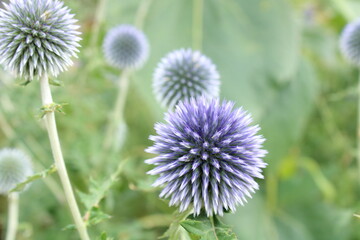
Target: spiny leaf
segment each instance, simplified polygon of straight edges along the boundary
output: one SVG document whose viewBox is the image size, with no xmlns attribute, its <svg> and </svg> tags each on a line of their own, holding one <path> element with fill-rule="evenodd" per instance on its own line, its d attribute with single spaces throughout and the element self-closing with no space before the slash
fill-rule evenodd
<svg viewBox="0 0 360 240">
<path fill-rule="evenodd" d="M 26 86 L 32 81 L 28 79 L 19 83 L 20 86 Z"/>
<path fill-rule="evenodd" d="M 87 226 L 92 226 L 97 224 L 103 221 L 111 218 L 111 216 L 101 211 L 99 207 L 92 207 L 90 211 L 90 219 L 86 220 Z"/>
<path fill-rule="evenodd" d="M 18 184 L 16 184 L 18 185 L 9 192 L 15 192 L 22 191 L 26 186 L 28 184 L 36 180 L 45 178 L 53 173 L 57 171 L 57 170 L 55 166 L 56 165 L 52 165 L 51 167 L 32 176 L 28 177 L 25 181 Z"/>
<path fill-rule="evenodd" d="M 104 232 L 96 239 L 101 240 L 113 240 L 113 238 L 108 237 L 106 232 Z"/>
<path fill-rule="evenodd" d="M 89 212 L 94 206 L 98 206 L 99 202 L 103 199 L 108 191 L 112 186 L 118 179 L 119 174 L 122 172 L 124 164 L 126 163 L 127 159 L 126 159 L 120 163 L 117 169 L 111 176 L 106 178 L 103 182 L 99 182 L 91 178 L 90 180 L 89 193 L 85 194 L 86 193 L 79 192 L 80 198 L 83 203 Z"/>
<path fill-rule="evenodd" d="M 74 230 L 76 229 L 76 226 L 73 224 L 70 224 L 68 225 L 61 229 L 63 230 L 61 231 Z"/>
<path fill-rule="evenodd" d="M 170 226 L 168 230 L 164 233 L 164 235 L 159 238 L 165 239 L 166 238 L 169 240 L 191 240 L 191 239 L 188 233 L 180 224 L 182 221 L 186 219 L 191 212 L 192 211 L 188 211 L 181 213 L 180 213 L 176 211 L 175 216 L 175 218 L 173 222 Z"/>
<path fill-rule="evenodd" d="M 116 171 L 110 177 L 106 178 L 103 182 L 99 182 L 93 179 L 90 179 L 89 193 L 78 192 L 80 199 L 85 206 L 87 210 L 85 214 L 84 219 L 88 225 L 94 225 L 99 223 L 104 220 L 109 219 L 111 216 L 105 213 L 100 210 L 99 205 L 100 201 L 104 198 L 109 190 L 112 186 L 118 179 L 119 174 L 122 172 L 123 167 L 127 160 L 126 159 L 120 163 Z"/>
<path fill-rule="evenodd" d="M 42 118 L 48 113 L 53 112 L 57 112 L 64 113 L 63 108 L 63 106 L 69 104 L 67 103 L 50 103 L 52 104 L 45 105 L 40 108 L 41 111 L 40 116 Z"/>
<path fill-rule="evenodd" d="M 63 86 L 63 82 L 61 80 L 55 79 L 49 79 L 49 84 L 53 85 L 54 86 Z"/>
<path fill-rule="evenodd" d="M 188 219 L 181 222 L 180 225 L 190 233 L 191 240 L 236 240 L 238 239 L 231 229 L 231 227 L 224 224 L 215 216 L 210 219 L 203 215 L 200 216 L 193 219 Z"/>
<path fill-rule="evenodd" d="M 80 192 L 78 192 L 80 199 L 85 206 L 88 211 L 92 209 L 93 206 L 97 206 L 99 203 L 105 196 L 107 192 L 115 181 L 116 181 L 116 179 L 110 178 L 106 180 L 103 182 L 98 182 L 91 178 L 90 180 L 89 193 L 87 194 Z"/>
</svg>

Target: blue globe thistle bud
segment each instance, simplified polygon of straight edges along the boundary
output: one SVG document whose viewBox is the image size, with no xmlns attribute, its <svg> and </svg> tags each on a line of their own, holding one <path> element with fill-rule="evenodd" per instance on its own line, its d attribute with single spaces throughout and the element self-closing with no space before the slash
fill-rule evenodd
<svg viewBox="0 0 360 240">
<path fill-rule="evenodd" d="M 78 43 L 80 39 L 79 34 L 77 30 L 79 26 L 75 25 L 76 21 L 68 8 L 62 5 L 64 4 L 57 0 L 10 0 L 9 4 L 4 3 L 4 9 L 0 10 L 0 63 L 4 64 L 7 69 L 22 77 L 26 78 L 29 81 L 36 77 L 40 77 L 45 74 L 56 76 L 72 64 L 71 56 L 76 56 L 77 49 L 80 45 Z"/>
<path fill-rule="evenodd" d="M 24 181 L 33 174 L 32 166 L 30 159 L 26 154 L 19 150 L 15 149 L 4 149 L 0 151 L 0 194 L 6 194 L 18 184 Z"/>
<path fill-rule="evenodd" d="M 135 69 L 139 68 L 144 64 L 148 57 L 149 51 L 149 46 L 148 41 L 144 33 L 133 26 L 124 24 L 114 28 L 109 31 L 106 36 L 103 45 L 103 49 L 105 57 L 109 64 L 115 67 L 122 69 Z"/>
<path fill-rule="evenodd" d="M 221 103 L 217 100 L 208 100 L 203 97 L 179 102 L 174 112 L 170 111 L 166 115 L 165 119 L 167 123 L 159 123 L 154 126 L 158 135 L 149 137 L 155 143 L 145 151 L 160 155 L 145 162 L 157 166 L 147 174 L 160 175 L 153 185 L 164 187 L 159 197 L 170 198 L 170 205 L 180 205 L 180 212 L 190 208 L 194 208 L 194 215 L 199 215 L 203 208 L 208 216 L 214 215 L 223 215 L 223 210 L 230 210 L 234 211 L 237 204 L 242 204 L 259 187 L 254 178 L 263 178 L 262 171 L 266 166 L 262 159 L 268 153 L 261 147 L 265 140 L 262 136 L 257 134 L 260 126 L 250 126 L 252 119 L 250 115 L 242 109 L 233 109 L 234 103 L 225 101 Z"/>
<path fill-rule="evenodd" d="M 341 35 L 340 40 L 340 48 L 342 53 L 347 60 L 352 63 L 356 65 L 360 65 L 360 19 L 348 24 L 344 29 Z"/>
<path fill-rule="evenodd" d="M 164 107 L 173 108 L 179 101 L 195 97 L 204 96 L 208 98 L 218 97 L 220 84 L 218 71 L 216 70 L 216 66 L 212 63 L 210 59 L 203 55 L 198 51 L 193 51 L 190 49 L 182 49 L 171 52 L 162 59 L 158 65 L 155 71 L 153 84 L 154 92 L 158 100 Z"/>
</svg>

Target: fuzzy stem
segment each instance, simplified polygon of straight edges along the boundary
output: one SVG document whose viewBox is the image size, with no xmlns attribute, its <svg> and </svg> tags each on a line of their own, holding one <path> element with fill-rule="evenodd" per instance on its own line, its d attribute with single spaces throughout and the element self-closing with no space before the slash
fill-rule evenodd
<svg viewBox="0 0 360 240">
<path fill-rule="evenodd" d="M 82 240 L 90 240 L 89 236 L 87 232 L 86 226 L 81 216 L 74 194 L 68 175 L 62 153 L 59 139 L 57 130 L 55 117 L 55 113 L 53 112 L 47 112 L 44 117 L 48 133 L 52 151 L 55 162 L 60 179 L 63 186 L 64 191 L 65 195 L 67 201 L 73 218 L 77 229 Z M 43 75 L 40 80 L 42 103 L 45 106 L 53 103 L 52 96 L 47 75 Z"/>
<path fill-rule="evenodd" d="M 114 146 L 114 140 L 116 136 L 117 131 L 117 127 L 124 121 L 124 109 L 128 91 L 129 81 L 130 71 L 128 70 L 123 70 L 122 74 L 121 72 L 120 78 L 118 82 L 118 93 L 114 109 L 110 115 L 109 123 L 107 127 L 104 143 L 104 146 L 103 146 L 106 151 L 112 149 L 114 150 L 116 146 Z"/>
<path fill-rule="evenodd" d="M 135 26 L 136 26 L 140 29 L 144 28 L 143 27 L 144 22 L 147 15 L 150 7 L 153 0 L 143 0 L 138 9 L 136 15 L 135 22 Z"/>
<path fill-rule="evenodd" d="M 202 0 L 193 0 L 193 25 L 192 29 L 193 45 L 193 49 L 201 50 L 202 48 L 202 44 L 203 24 L 203 11 L 204 1 Z"/>
<path fill-rule="evenodd" d="M 358 113 L 357 120 L 357 152 L 356 157 L 357 155 L 358 169 L 358 174 L 359 174 L 358 178 L 360 178 L 360 69 L 359 69 L 358 86 L 358 106 L 357 115 Z"/>
<path fill-rule="evenodd" d="M 215 239 L 218 240 L 219 240 L 216 232 L 216 229 L 214 217 L 213 215 L 209 217 L 209 219 L 211 223 L 212 228 L 214 235 Z"/>
<path fill-rule="evenodd" d="M 3 114 L 0 108 L 0 127 L 3 132 L 7 138 L 9 136 L 13 136 L 15 135 L 13 130 L 8 122 L 5 117 L 5 116 L 4 112 Z"/>
<path fill-rule="evenodd" d="M 96 45 L 98 40 L 100 29 L 100 27 L 104 17 L 105 9 L 106 4 L 107 0 L 99 0 L 96 8 L 97 10 L 95 14 L 95 20 L 92 27 L 92 34 L 90 42 L 90 49 L 95 49 L 95 45 Z"/>
<path fill-rule="evenodd" d="M 13 192 L 8 195 L 8 206 L 9 204 L 8 213 L 8 224 L 7 229 L 6 240 L 15 240 L 18 226 L 19 205 L 19 195 L 17 192 Z"/>
</svg>

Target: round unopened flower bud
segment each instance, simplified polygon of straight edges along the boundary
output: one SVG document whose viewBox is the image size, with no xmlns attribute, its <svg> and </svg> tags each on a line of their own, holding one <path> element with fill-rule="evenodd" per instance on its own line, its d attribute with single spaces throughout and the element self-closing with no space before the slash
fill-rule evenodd
<svg viewBox="0 0 360 240">
<path fill-rule="evenodd" d="M 252 119 L 250 115 L 242 109 L 233 109 L 234 103 L 225 101 L 221 103 L 216 99 L 209 100 L 201 96 L 200 98 L 181 101 L 177 106 L 174 112 L 168 112 L 165 118 L 166 123 L 158 123 L 155 127 L 158 136 L 150 136 L 150 140 L 154 141 L 154 145 L 148 148 L 146 152 L 158 154 L 157 158 L 147 159 L 145 163 L 157 165 L 154 169 L 147 173 L 160 176 L 153 185 L 163 187 L 160 197 L 170 198 L 170 205 L 180 205 L 180 212 L 190 208 L 194 208 L 194 215 L 199 215 L 203 208 L 207 215 L 223 215 L 224 210 L 230 210 L 234 211 L 237 204 L 242 204 L 259 187 L 254 178 L 263 178 L 262 171 L 266 166 L 262 159 L 268 153 L 261 148 L 265 138 L 258 134 L 259 126 L 251 126 Z"/>
<path fill-rule="evenodd" d="M 340 40 L 340 48 L 342 53 L 347 60 L 352 63 L 356 65 L 360 66 L 360 19 L 357 20 L 348 24 L 344 29 L 341 35 Z"/>
<path fill-rule="evenodd" d="M 144 33 L 133 26 L 124 24 L 114 28 L 109 31 L 106 36 L 103 45 L 103 49 L 105 57 L 109 64 L 115 67 L 122 69 L 135 69 L 139 68 L 144 64 L 148 57 L 149 51 L 149 46 L 148 41 Z"/>
<path fill-rule="evenodd" d="M 30 159 L 26 154 L 19 150 L 15 149 L 9 149 L 5 148 L 7 149 L 0 150 L 0 194 L 6 194 L 18 184 L 24 181 L 33 174 L 32 165 Z"/>
<path fill-rule="evenodd" d="M 4 9 L 0 9 L 0 63 L 4 64 L 5 68 L 30 81 L 35 77 L 40 77 L 45 74 L 52 76 L 56 76 L 72 64 L 71 57 L 76 56 L 77 49 L 80 45 L 78 43 L 80 39 L 78 30 L 79 26 L 75 25 L 76 21 L 68 8 L 63 5 L 63 3 L 57 0 L 10 0 L 9 4 L 4 3 Z"/>
<path fill-rule="evenodd" d="M 173 108 L 180 100 L 187 100 L 193 97 L 197 97 L 204 96 L 208 98 L 215 98 L 219 96 L 219 86 L 220 88 L 219 74 L 215 66 L 210 59 L 203 55 L 198 51 L 193 51 L 190 49 L 180 49 L 170 53 L 163 58 L 158 65 L 155 71 L 153 83 L 154 92 L 158 100 L 164 107 Z"/>
</svg>

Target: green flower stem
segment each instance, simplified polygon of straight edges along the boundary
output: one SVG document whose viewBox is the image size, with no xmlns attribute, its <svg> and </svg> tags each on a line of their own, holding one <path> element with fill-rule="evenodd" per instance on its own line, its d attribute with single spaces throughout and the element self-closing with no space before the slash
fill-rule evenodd
<svg viewBox="0 0 360 240">
<path fill-rule="evenodd" d="M 143 0 L 138 9 L 136 14 L 135 25 L 138 29 L 143 29 L 143 25 L 145 21 L 146 15 L 147 17 L 148 12 L 153 0 Z"/>
<path fill-rule="evenodd" d="M 215 223 L 214 216 L 210 216 L 209 219 L 211 224 L 212 230 L 214 234 L 215 239 L 218 240 L 219 240 L 216 232 L 216 228 Z"/>
<path fill-rule="evenodd" d="M 193 45 L 193 49 L 196 50 L 201 50 L 202 48 L 202 44 L 203 24 L 203 12 L 204 0 L 193 0 L 193 25 L 192 29 Z"/>
<path fill-rule="evenodd" d="M 11 192 L 8 196 L 8 201 L 9 205 L 8 212 L 8 222 L 6 238 L 5 240 L 16 240 L 16 236 L 18 225 L 19 205 L 19 194 L 16 192 L 12 193 Z"/>
<path fill-rule="evenodd" d="M 117 133 L 118 127 L 124 120 L 124 112 L 125 104 L 127 96 L 129 84 L 130 71 L 128 70 L 123 70 L 120 76 L 120 78 L 118 82 L 118 93 L 116 101 L 115 106 L 109 117 L 109 123 L 107 127 L 104 143 L 104 146 L 103 146 L 106 151 L 110 150 L 114 150 L 116 146 L 114 144 Z"/>
<path fill-rule="evenodd" d="M 358 168 L 359 180 L 360 178 L 360 69 L 359 69 L 358 86 L 358 106 L 357 115 L 358 113 L 357 120 L 357 152 L 356 157 L 357 155 Z"/>
<path fill-rule="evenodd" d="M 86 226 L 81 216 L 74 194 L 68 175 L 62 153 L 59 139 L 56 125 L 55 114 L 54 112 L 47 112 L 44 117 L 48 133 L 53 155 L 57 169 L 64 191 L 66 199 L 68 204 L 75 223 L 77 229 L 82 240 L 90 240 L 89 236 L 87 232 Z M 40 80 L 42 103 L 45 106 L 53 103 L 53 101 L 49 83 L 47 75 L 43 75 Z"/>
<path fill-rule="evenodd" d="M 101 24 L 103 21 L 105 13 L 105 9 L 107 0 L 98 0 L 98 3 L 96 9 L 97 10 L 95 14 L 95 20 L 92 27 L 92 34 L 90 42 L 90 48 L 91 50 L 96 49 L 96 45 L 99 37 L 100 28 Z"/>
<path fill-rule="evenodd" d="M 11 136 L 15 135 L 14 134 L 14 132 L 7 120 L 6 121 L 5 114 L 1 111 L 1 107 L 0 109 L 0 127 L 3 132 L 4 133 L 6 137 Z"/>
</svg>

